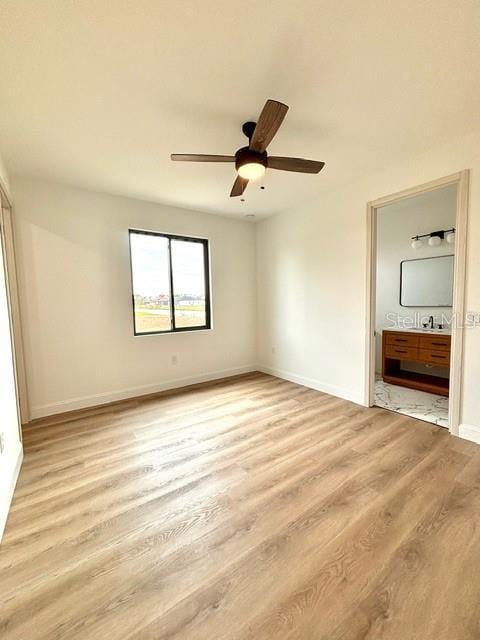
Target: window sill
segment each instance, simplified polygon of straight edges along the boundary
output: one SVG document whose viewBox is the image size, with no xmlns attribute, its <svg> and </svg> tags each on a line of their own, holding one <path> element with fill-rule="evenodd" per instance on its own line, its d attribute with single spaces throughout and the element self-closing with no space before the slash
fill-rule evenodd
<svg viewBox="0 0 480 640">
<path fill-rule="evenodd" d="M 137 338 L 138 337 L 150 337 L 170 335 L 177 335 L 197 333 L 201 333 L 211 331 L 213 331 L 213 327 L 207 327 L 209 328 L 193 329 L 187 329 L 179 331 L 166 331 L 162 332 L 140 333 L 134 333 L 133 337 Z"/>
</svg>

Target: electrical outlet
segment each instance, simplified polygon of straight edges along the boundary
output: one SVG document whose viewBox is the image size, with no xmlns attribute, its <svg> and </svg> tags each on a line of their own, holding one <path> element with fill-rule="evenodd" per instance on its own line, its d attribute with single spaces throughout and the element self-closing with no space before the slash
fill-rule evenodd
<svg viewBox="0 0 480 640">
<path fill-rule="evenodd" d="M 272 347 L 271 349 L 271 353 L 274 355 L 276 351 L 275 347 Z"/>
<path fill-rule="evenodd" d="M 0 455 L 3 454 L 5 447 L 5 440 L 4 433 L 0 433 Z"/>
<path fill-rule="evenodd" d="M 171 359 L 171 363 L 174 365 L 178 364 L 177 363 L 177 357 L 176 355 L 172 355 Z"/>
</svg>

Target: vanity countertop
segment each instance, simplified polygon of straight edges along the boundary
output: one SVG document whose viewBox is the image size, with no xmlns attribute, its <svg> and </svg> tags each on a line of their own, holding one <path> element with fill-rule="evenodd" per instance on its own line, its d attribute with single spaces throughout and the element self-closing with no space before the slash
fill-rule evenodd
<svg viewBox="0 0 480 640">
<path fill-rule="evenodd" d="M 388 331 L 408 333 L 428 334 L 439 335 L 451 335 L 451 328 L 441 329 L 435 329 L 413 328 L 407 328 L 389 327 L 387 328 L 383 328 L 382 331 Z"/>
</svg>

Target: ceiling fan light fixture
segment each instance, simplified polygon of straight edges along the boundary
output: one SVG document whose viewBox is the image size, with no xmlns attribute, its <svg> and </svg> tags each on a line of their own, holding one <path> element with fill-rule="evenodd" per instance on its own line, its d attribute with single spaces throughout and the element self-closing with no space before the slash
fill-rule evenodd
<svg viewBox="0 0 480 640">
<path fill-rule="evenodd" d="M 235 163 L 237 175 L 230 193 L 230 197 L 242 196 L 250 181 L 259 180 L 265 173 L 267 168 L 283 171 L 312 174 L 318 174 L 326 163 L 301 158 L 274 156 L 268 157 L 267 148 L 279 129 L 285 117 L 289 107 L 279 101 L 268 99 L 261 112 L 257 122 L 250 121 L 243 123 L 242 132 L 248 139 L 248 145 L 237 150 L 234 156 L 201 154 L 171 154 L 171 161 L 204 162 L 218 162 Z"/>
<path fill-rule="evenodd" d="M 248 162 L 243 164 L 238 167 L 238 174 L 243 178 L 251 181 L 256 180 L 262 177 L 265 173 L 265 166 L 258 162 Z"/>
</svg>

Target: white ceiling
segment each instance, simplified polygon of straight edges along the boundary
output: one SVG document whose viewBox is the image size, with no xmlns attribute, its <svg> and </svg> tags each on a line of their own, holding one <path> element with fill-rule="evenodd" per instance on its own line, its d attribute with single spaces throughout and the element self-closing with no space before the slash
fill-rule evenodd
<svg viewBox="0 0 480 640">
<path fill-rule="evenodd" d="M 8 0 L 0 7 L 0 149 L 10 173 L 42 176 L 100 190 L 229 215 L 266 215 L 320 194 L 326 188 L 398 160 L 480 125 L 480 2 L 474 0 L 172 0 Z M 264 190 L 250 186 L 244 203 L 228 197 L 235 175 L 232 165 L 171 163 L 170 152 L 230 154 L 245 143 L 240 124 L 257 116 L 267 97 L 290 104 L 290 111 L 269 150 L 274 155 L 292 155 L 326 161 L 326 168 L 317 176 L 268 171 Z"/>
</svg>

